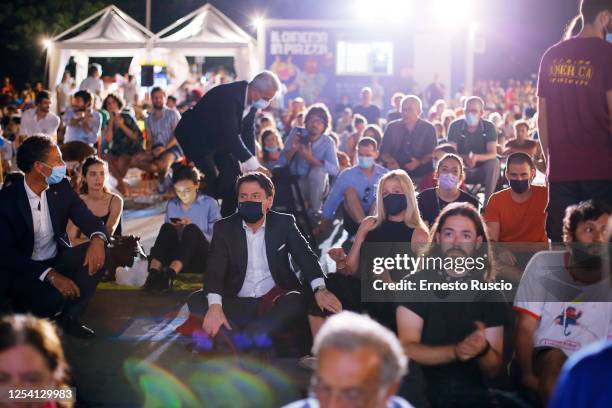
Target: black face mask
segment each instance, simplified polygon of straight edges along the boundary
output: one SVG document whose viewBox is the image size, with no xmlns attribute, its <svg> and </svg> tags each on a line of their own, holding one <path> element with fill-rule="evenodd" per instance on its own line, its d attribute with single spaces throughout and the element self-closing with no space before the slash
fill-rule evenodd
<svg viewBox="0 0 612 408">
<path fill-rule="evenodd" d="M 396 215 L 407 208 L 407 200 L 405 194 L 389 194 L 383 198 L 383 203 L 385 211 L 387 215 Z"/>
<path fill-rule="evenodd" d="M 571 245 L 572 252 L 573 264 L 577 267 L 582 269 L 593 270 L 600 270 L 602 267 L 602 254 L 591 254 L 588 249 L 592 245 L 576 242 Z"/>
<path fill-rule="evenodd" d="M 263 216 L 262 203 L 262 202 L 246 201 L 238 203 L 238 213 L 246 223 L 251 224 L 257 223 Z"/>
<path fill-rule="evenodd" d="M 529 189 L 529 181 L 530 180 L 527 179 L 523 180 L 509 180 L 509 182 L 510 186 L 515 193 L 520 194 L 524 193 L 525 192 Z"/>
</svg>

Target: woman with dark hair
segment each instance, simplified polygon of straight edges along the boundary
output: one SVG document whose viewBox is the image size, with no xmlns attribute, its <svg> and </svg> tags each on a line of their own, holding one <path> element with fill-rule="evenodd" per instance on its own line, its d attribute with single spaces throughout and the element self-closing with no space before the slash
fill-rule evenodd
<svg viewBox="0 0 612 408">
<path fill-rule="evenodd" d="M 49 321 L 28 315 L 5 316 L 0 322 L 0 386 L 5 390 L 22 390 L 26 389 L 53 390 L 58 390 L 58 395 L 62 390 L 66 399 L 70 399 L 70 390 L 66 388 L 68 380 L 68 367 L 59 337 L 55 328 Z M 67 407 L 73 404 L 65 402 L 58 404 L 51 402 L 43 402 L 39 405 L 18 405 L 21 406 Z"/>
<path fill-rule="evenodd" d="M 110 116 L 109 122 L 104 131 L 104 136 L 106 141 L 109 145 L 109 152 L 106 158 L 109 164 L 110 172 L 117 181 L 117 190 L 124 195 L 128 195 L 127 186 L 123 180 L 131 164 L 132 156 L 144 150 L 144 139 L 141 131 L 138 126 L 134 117 L 129 111 L 123 110 L 124 104 L 120 97 L 114 94 L 109 94 L 105 99 L 103 103 L 103 109 L 109 112 Z"/>
<path fill-rule="evenodd" d="M 121 235 L 121 217 L 123 209 L 123 201 L 120 196 L 109 191 L 107 184 L 107 166 L 106 162 L 92 155 L 83 162 L 81 174 L 83 179 L 81 186 L 81 193 L 80 197 L 85 203 L 91 212 L 104 223 L 106 230 L 108 236 Z M 78 245 L 89 240 L 70 220 L 67 229 L 69 240 L 73 246 Z"/>
<path fill-rule="evenodd" d="M 261 136 L 262 154 L 263 158 L 262 163 L 268 170 L 272 170 L 275 167 L 284 165 L 285 163 L 284 159 L 281 153 L 284 147 L 281 136 L 277 130 L 273 128 L 267 128 L 262 131 Z"/>
<path fill-rule="evenodd" d="M 195 273 L 203 274 L 205 270 L 208 248 L 213 232 L 213 225 L 221 216 L 218 203 L 212 198 L 199 192 L 200 188 L 200 172 L 194 167 L 182 165 L 174 167 L 172 179 L 173 186 L 177 197 L 168 202 L 166 210 L 165 222 L 162 226 L 150 254 L 149 274 L 143 289 L 167 291 L 171 289 L 176 275 L 184 270 Z"/>
</svg>

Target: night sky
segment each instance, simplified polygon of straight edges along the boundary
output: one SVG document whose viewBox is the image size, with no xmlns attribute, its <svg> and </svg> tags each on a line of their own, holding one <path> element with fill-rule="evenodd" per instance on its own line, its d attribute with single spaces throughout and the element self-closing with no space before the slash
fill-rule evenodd
<svg viewBox="0 0 612 408">
<path fill-rule="evenodd" d="M 501 79 L 516 78 L 527 78 L 537 71 L 540 57 L 546 49 L 560 39 L 565 25 L 577 12 L 578 0 L 472 0 L 475 5 L 475 19 L 486 42 L 485 54 L 478 56 L 475 65 L 476 77 Z M 344 20 L 355 18 L 355 0 L 212 0 L 211 3 L 249 32 L 255 36 L 254 28 L 248 24 L 253 15 L 263 15 L 268 18 L 321 19 L 340 19 Z M 152 0 L 152 31 L 157 32 L 188 13 L 205 4 L 206 0 Z M 6 51 L 4 41 L 0 47 L 0 74 L 13 76 L 38 75 L 37 71 L 27 74 L 23 72 L 23 67 L 9 62 L 21 60 L 18 53 Z M 145 18 L 145 0 L 108 0 L 106 4 L 115 4 L 128 14 L 144 24 Z M 4 26 L 0 28 L 0 37 L 6 37 L 6 30 L 10 30 L 10 16 L 5 16 Z M 8 4 L 18 6 L 29 0 L 4 0 L 0 10 Z M 414 0 L 418 8 L 428 2 L 425 0 Z M 31 58 L 43 58 L 45 54 L 41 53 Z M 37 78 L 23 78 L 32 80 Z"/>
</svg>

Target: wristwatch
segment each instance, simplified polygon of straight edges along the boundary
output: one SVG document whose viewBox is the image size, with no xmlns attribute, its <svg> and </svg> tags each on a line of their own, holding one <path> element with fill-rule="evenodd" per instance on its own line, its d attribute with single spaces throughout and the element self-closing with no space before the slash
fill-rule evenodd
<svg viewBox="0 0 612 408">
<path fill-rule="evenodd" d="M 317 286 L 314 290 L 315 295 L 318 291 L 326 289 L 326 286 L 324 285 L 319 285 L 321 286 Z"/>
</svg>

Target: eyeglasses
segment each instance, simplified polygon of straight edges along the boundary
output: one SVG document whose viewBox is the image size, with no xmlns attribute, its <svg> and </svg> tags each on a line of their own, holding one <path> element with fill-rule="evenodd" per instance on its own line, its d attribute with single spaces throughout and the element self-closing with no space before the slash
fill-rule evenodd
<svg viewBox="0 0 612 408">
<path fill-rule="evenodd" d="M 371 187 L 369 186 L 365 188 L 363 198 L 362 196 L 362 201 L 365 203 L 367 203 L 369 200 L 371 189 Z"/>
</svg>

